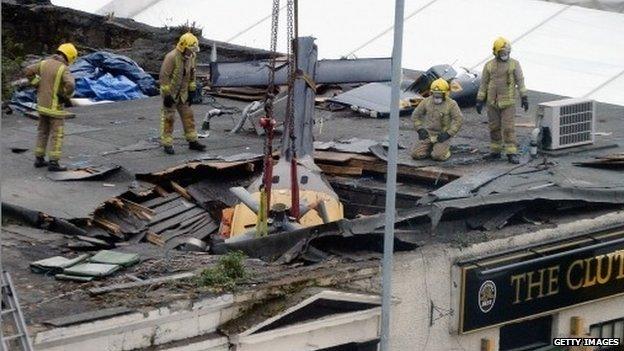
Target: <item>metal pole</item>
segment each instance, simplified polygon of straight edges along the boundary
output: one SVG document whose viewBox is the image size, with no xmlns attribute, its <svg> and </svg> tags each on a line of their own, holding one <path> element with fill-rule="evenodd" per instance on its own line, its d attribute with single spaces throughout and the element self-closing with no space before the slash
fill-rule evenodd
<svg viewBox="0 0 624 351">
<path fill-rule="evenodd" d="M 381 336 L 380 351 L 389 351 L 391 295 L 394 232 L 397 165 L 399 122 L 399 104 L 400 92 L 403 31 L 404 0 L 396 0 L 395 10 L 394 40 L 392 58 L 392 77 L 391 100 L 391 109 L 389 125 L 389 145 L 387 167 L 386 201 L 385 210 L 384 253 L 383 259 L 382 276 L 382 302 L 381 325 Z"/>
</svg>

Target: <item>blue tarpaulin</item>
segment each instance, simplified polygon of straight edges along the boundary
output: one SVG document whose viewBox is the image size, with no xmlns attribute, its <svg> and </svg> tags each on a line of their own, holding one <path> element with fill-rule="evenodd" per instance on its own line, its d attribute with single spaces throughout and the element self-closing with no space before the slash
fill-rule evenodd
<svg viewBox="0 0 624 351">
<path fill-rule="evenodd" d="M 109 73 L 107 73 L 96 79 L 92 79 L 85 77 L 76 80 L 76 90 L 75 97 L 86 97 L 95 100 L 110 100 L 114 101 L 139 99 L 145 97 L 137 84 L 133 82 L 124 75 L 114 76 Z"/>
<path fill-rule="evenodd" d="M 26 88 L 28 89 L 17 90 L 14 92 L 9 103 L 10 106 L 16 110 L 21 112 L 32 111 L 36 110 L 36 88 Z"/>
<path fill-rule="evenodd" d="M 80 57 L 76 62 L 70 66 L 70 70 L 76 81 L 76 87 L 74 97 L 81 97 L 90 98 L 94 100 L 129 100 L 156 95 L 159 93 L 155 80 L 148 74 L 135 62 L 128 57 L 107 52 L 99 51 Z"/>
<path fill-rule="evenodd" d="M 103 51 L 99 51 L 79 58 L 75 63 L 70 66 L 70 70 L 76 81 L 74 97 L 81 98 L 89 98 L 96 101 L 105 100 L 117 101 L 137 99 L 160 94 L 154 79 L 148 74 L 135 62 L 127 57 Z M 18 111 L 36 110 L 36 91 L 33 87 L 15 91 L 11 98 L 10 105 Z"/>
</svg>

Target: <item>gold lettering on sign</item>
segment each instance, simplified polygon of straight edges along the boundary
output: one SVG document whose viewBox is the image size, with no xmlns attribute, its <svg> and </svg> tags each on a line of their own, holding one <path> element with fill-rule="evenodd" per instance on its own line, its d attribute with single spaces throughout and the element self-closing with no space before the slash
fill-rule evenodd
<svg viewBox="0 0 624 351">
<path fill-rule="evenodd" d="M 559 291 L 559 266 L 553 266 L 548 268 L 548 281 L 547 292 L 546 296 L 554 295 L 558 293 Z"/>
<path fill-rule="evenodd" d="M 585 264 L 584 266 L 585 276 L 584 280 L 583 287 L 587 287 L 592 286 L 596 284 L 596 277 L 595 275 L 591 276 L 591 261 L 595 258 L 591 257 L 593 258 L 588 258 L 584 260 Z"/>
<path fill-rule="evenodd" d="M 513 275 L 511 277 L 511 282 L 515 289 L 515 298 L 513 304 L 516 304 L 520 302 L 520 291 L 521 285 L 525 279 L 526 273 L 521 274 Z"/>
<path fill-rule="evenodd" d="M 624 279 L 624 248 L 623 250 L 619 250 L 613 253 L 614 257 L 615 258 L 619 259 L 619 272 L 616 278 L 617 279 Z"/>
<path fill-rule="evenodd" d="M 569 266 L 565 267 L 565 276 L 561 273 L 561 279 L 565 279 L 565 283 L 568 289 L 573 291 L 583 288 L 606 284 L 616 279 L 624 279 L 624 250 L 619 250 L 610 253 L 588 258 L 575 260 Z M 561 265 L 556 265 L 532 271 L 510 275 L 510 285 L 514 292 L 513 305 L 545 297 L 559 294 L 562 281 L 560 281 Z"/>
<path fill-rule="evenodd" d="M 532 294 L 532 292 L 534 288 L 538 288 L 539 293 L 537 294 L 536 298 L 540 298 L 544 296 L 543 293 L 543 278 L 545 269 L 542 269 L 538 270 L 539 274 L 539 278 L 537 281 L 533 281 L 533 274 L 536 272 L 528 272 L 527 275 L 527 297 L 525 301 L 528 301 L 533 299 Z"/>
<path fill-rule="evenodd" d="M 571 280 L 571 274 L 575 266 L 579 266 L 582 271 L 583 267 L 583 260 L 576 260 L 569 266 L 567 271 L 566 280 L 567 285 L 570 290 L 576 290 L 582 287 L 583 285 L 583 279 L 582 277 L 578 284 L 573 284 Z"/>
<path fill-rule="evenodd" d="M 600 255 L 596 257 L 595 256 L 596 262 L 596 274 L 597 280 L 599 284 L 603 284 L 607 283 L 610 279 L 612 270 L 612 254 L 608 254 L 610 255 Z M 602 270 L 603 272 L 602 265 L 603 266 L 602 262 L 603 258 L 607 258 L 607 264 L 608 270 L 607 268 L 606 273 L 603 277 Z"/>
</svg>

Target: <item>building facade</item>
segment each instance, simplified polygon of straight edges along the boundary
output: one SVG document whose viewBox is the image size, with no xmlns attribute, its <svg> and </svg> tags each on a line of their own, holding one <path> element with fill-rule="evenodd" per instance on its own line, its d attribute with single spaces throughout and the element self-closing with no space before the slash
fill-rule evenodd
<svg viewBox="0 0 624 351">
<path fill-rule="evenodd" d="M 465 247 L 454 247 L 448 244 L 435 244 L 423 246 L 412 252 L 399 253 L 395 256 L 393 286 L 393 296 L 399 300 L 392 313 L 391 332 L 391 350 L 561 350 L 552 344 L 552 339 L 558 337 L 624 337 L 624 212 L 619 211 L 595 218 L 570 222 L 553 228 L 486 241 Z"/>
</svg>

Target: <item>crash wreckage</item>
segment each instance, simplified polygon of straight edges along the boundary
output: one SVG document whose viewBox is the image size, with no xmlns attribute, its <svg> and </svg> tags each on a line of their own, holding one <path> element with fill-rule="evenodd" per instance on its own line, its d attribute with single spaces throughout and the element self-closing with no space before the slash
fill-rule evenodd
<svg viewBox="0 0 624 351">
<path fill-rule="evenodd" d="M 201 155 L 182 154 L 164 158 L 154 137 L 159 107 L 158 98 L 73 108 L 76 118 L 67 123 L 68 154 L 73 155 L 72 170 L 52 175 L 32 172 L 25 153 L 34 130 L 32 121 L 17 114 L 3 115 L 2 245 L 4 269 L 11 273 L 34 346 L 37 350 L 130 349 L 163 350 L 375 350 L 379 336 L 380 301 L 379 270 L 383 241 L 386 158 L 385 141 L 390 62 L 386 59 L 360 60 L 316 60 L 313 38 L 297 39 L 297 58 L 222 63 L 218 60 L 204 64 L 206 85 L 203 103 L 193 108 L 205 116 L 208 151 Z M 604 312 L 600 317 L 574 304 L 518 312 L 511 320 L 480 320 L 465 299 L 475 298 L 466 287 L 497 279 L 495 273 L 515 265 L 536 264 L 557 255 L 598 247 L 599 253 L 619 249 L 624 235 L 624 191 L 621 107 L 530 92 L 531 98 L 542 104 L 517 120 L 521 140 L 527 147 L 520 165 L 484 160 L 489 142 L 480 117 L 472 111 L 479 75 L 440 64 L 424 72 L 404 70 L 402 110 L 407 115 L 425 94 L 430 82 L 440 76 L 452 81 L 453 93 L 462 103 L 467 121 L 452 147 L 455 156 L 448 161 L 412 160 L 405 150 L 400 150 L 396 215 L 394 303 L 397 322 L 407 325 L 396 329 L 397 339 L 416 330 L 431 330 L 454 337 L 440 341 L 441 350 L 461 345 L 475 349 L 485 342 L 505 342 L 491 331 L 533 318 L 559 318 L 552 335 L 569 335 L 566 319 L 583 314 L 586 331 L 599 322 L 618 319 L 618 290 L 593 292 L 603 299 L 592 304 Z M 557 138 L 551 112 L 562 105 L 572 115 L 590 119 L 590 140 Z M 212 275 L 231 264 L 238 253 L 244 272 L 224 283 Z M 402 120 L 401 144 L 409 146 L 414 137 L 408 117 Z M 272 136 L 282 136 L 281 148 L 273 148 Z M 275 98 L 262 100 L 268 90 Z M 500 284 L 500 300 L 507 293 Z"/>
</svg>

